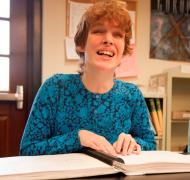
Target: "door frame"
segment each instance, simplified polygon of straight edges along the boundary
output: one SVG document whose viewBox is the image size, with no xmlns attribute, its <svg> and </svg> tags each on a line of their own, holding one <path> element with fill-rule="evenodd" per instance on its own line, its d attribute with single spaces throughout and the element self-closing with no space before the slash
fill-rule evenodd
<svg viewBox="0 0 190 180">
<path fill-rule="evenodd" d="M 12 101 L 0 101 L 0 127 L 5 132 L 1 132 L 4 138 L 0 139 L 3 145 L 0 149 L 0 156 L 10 156 L 19 155 L 19 148 L 20 142 L 22 135 L 28 116 L 32 103 L 37 91 L 41 84 L 42 44 L 42 0 L 10 0 L 10 37 L 11 40 L 10 45 L 10 83 L 10 91 L 6 94 L 11 94 L 16 92 L 17 85 L 24 85 L 24 104 L 23 109 L 19 110 L 16 107 L 16 103 Z"/>
<path fill-rule="evenodd" d="M 28 3 L 28 36 L 27 34 L 28 40 L 28 74 L 29 72 L 28 79 L 29 84 L 28 87 L 28 111 L 29 113 L 34 98 L 42 82 L 42 22 L 43 0 L 29 0 Z"/>
</svg>

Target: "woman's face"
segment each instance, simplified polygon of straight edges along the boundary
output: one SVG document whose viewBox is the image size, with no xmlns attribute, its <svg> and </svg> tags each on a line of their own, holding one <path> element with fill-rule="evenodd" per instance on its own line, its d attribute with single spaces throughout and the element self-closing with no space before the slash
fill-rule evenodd
<svg viewBox="0 0 190 180">
<path fill-rule="evenodd" d="M 125 32 L 123 31 L 112 23 L 101 21 L 100 23 L 100 21 L 94 25 L 89 31 L 87 41 L 84 49 L 83 49 L 85 56 L 85 66 L 90 67 L 101 70 L 111 70 L 113 73 L 115 69 L 121 62 L 121 61 L 123 54 L 125 43 L 124 38 L 125 40 Z"/>
</svg>

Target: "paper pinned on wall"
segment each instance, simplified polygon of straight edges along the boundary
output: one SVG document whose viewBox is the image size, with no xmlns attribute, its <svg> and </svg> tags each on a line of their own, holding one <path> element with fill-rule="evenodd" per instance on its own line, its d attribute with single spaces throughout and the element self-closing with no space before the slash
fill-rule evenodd
<svg viewBox="0 0 190 180">
<path fill-rule="evenodd" d="M 75 50 L 75 47 L 74 38 L 70 37 L 66 37 L 65 40 L 66 54 L 66 58 L 70 60 L 76 60 L 80 59 Z"/>
<path fill-rule="evenodd" d="M 127 77 L 133 77 L 138 75 L 138 70 L 136 60 L 136 48 L 135 44 L 131 44 L 132 50 L 133 48 L 133 53 L 129 56 L 124 56 L 119 67 L 115 70 L 115 74 L 116 78 Z"/>
<path fill-rule="evenodd" d="M 135 22 L 136 15 L 135 11 L 128 11 L 129 15 L 131 19 L 132 25 L 132 37 L 130 41 L 131 44 L 134 44 L 135 42 L 136 37 L 135 36 L 135 31 L 136 27 L 135 29 L 136 22 L 135 24 L 136 20 Z"/>
<path fill-rule="evenodd" d="M 131 46 L 133 50 L 132 54 L 129 56 L 124 56 L 119 67 L 117 68 L 115 72 L 116 78 L 130 77 L 134 77 L 138 75 L 138 70 L 136 60 L 136 47 L 135 43 L 136 41 L 135 32 L 136 26 L 135 28 L 136 23 L 135 18 L 136 20 L 136 15 L 135 11 L 128 11 L 131 18 L 132 24 L 132 37 L 130 41 L 131 45 Z"/>
<path fill-rule="evenodd" d="M 66 57 L 69 60 L 79 60 L 80 58 L 77 54 L 75 50 L 74 37 L 75 34 L 77 29 L 77 26 L 79 22 L 81 17 L 88 7 L 92 5 L 92 3 L 86 3 L 76 2 L 69 0 L 69 30 L 68 35 L 65 39 Z"/>
<path fill-rule="evenodd" d="M 74 37 L 74 36 L 76 32 L 77 26 L 80 20 L 80 19 L 86 10 L 87 9 L 93 4 L 91 3 L 85 3 L 77 2 L 69 1 L 69 35 L 70 37 Z"/>
</svg>

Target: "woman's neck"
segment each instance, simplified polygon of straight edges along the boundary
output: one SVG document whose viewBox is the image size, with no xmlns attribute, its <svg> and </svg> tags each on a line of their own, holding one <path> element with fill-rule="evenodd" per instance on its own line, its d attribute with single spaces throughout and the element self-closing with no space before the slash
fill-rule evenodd
<svg viewBox="0 0 190 180">
<path fill-rule="evenodd" d="M 83 83 L 86 88 L 87 89 L 92 92 L 95 93 L 97 93 L 102 94 L 107 92 L 112 89 L 113 85 L 114 85 L 113 76 L 114 75 L 109 75 L 105 73 L 96 72 L 95 74 L 93 73 L 84 72 L 81 78 L 81 79 Z"/>
</svg>

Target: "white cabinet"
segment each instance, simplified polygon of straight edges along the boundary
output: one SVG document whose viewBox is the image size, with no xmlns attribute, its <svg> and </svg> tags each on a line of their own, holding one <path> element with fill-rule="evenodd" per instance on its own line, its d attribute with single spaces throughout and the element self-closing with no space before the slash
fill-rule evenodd
<svg viewBox="0 0 190 180">
<path fill-rule="evenodd" d="M 166 104 L 166 140 L 165 138 L 166 146 L 166 150 L 178 151 L 182 151 L 187 144 L 188 130 L 188 118 L 184 117 L 178 118 L 173 118 L 173 113 L 176 112 L 185 112 L 185 111 L 189 112 L 190 110 L 190 73 L 185 73 L 180 71 L 180 69 L 176 70 L 176 69 L 173 71 L 171 70 L 158 75 L 155 75 L 151 77 L 152 81 L 158 82 L 158 86 L 165 86 L 166 90 L 167 103 Z"/>
<path fill-rule="evenodd" d="M 188 123 L 187 119 L 182 119 L 174 120 L 172 117 L 172 112 L 190 110 L 190 74 L 178 73 L 167 73 L 167 90 L 167 101 L 168 99 L 167 108 L 167 149 L 172 150 L 179 151 L 183 150 L 185 145 L 187 145 Z"/>
</svg>

